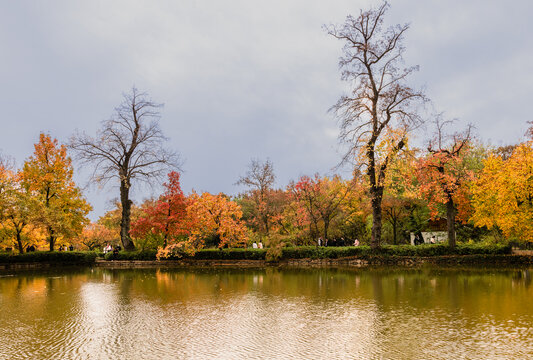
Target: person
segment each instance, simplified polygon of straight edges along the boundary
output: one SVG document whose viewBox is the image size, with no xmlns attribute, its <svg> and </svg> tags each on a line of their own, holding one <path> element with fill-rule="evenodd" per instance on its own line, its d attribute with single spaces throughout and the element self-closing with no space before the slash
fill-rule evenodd
<svg viewBox="0 0 533 360">
<path fill-rule="evenodd" d="M 257 249 L 258 247 L 257 243 L 255 242 L 253 242 L 252 247 L 253 249 Z"/>
<path fill-rule="evenodd" d="M 322 246 L 322 239 L 320 236 L 318 239 L 318 245 L 319 247 Z"/>
<path fill-rule="evenodd" d="M 69 251 L 74 251 L 74 248 L 72 244 L 69 246 Z"/>
<path fill-rule="evenodd" d="M 422 234 L 421 231 L 418 231 L 415 235 L 414 244 L 416 245 L 420 245 L 425 243 L 423 242 L 425 242 Z"/>
<path fill-rule="evenodd" d="M 261 249 L 263 249 L 263 245 L 262 242 L 259 242 L 258 244 L 258 248 Z"/>
<path fill-rule="evenodd" d="M 111 251 L 111 247 L 109 243 L 104 247 L 103 251 L 104 253 L 105 254 Z"/>
<path fill-rule="evenodd" d="M 430 240 L 430 242 L 431 244 L 435 244 L 436 242 L 435 236 L 433 235 Z"/>
<path fill-rule="evenodd" d="M 354 246 L 359 246 L 359 244 L 360 244 L 358 239 L 356 238 L 354 242 Z"/>
<path fill-rule="evenodd" d="M 61 245 L 60 246 L 59 244 L 58 250 L 60 253 L 63 249 Z"/>
</svg>

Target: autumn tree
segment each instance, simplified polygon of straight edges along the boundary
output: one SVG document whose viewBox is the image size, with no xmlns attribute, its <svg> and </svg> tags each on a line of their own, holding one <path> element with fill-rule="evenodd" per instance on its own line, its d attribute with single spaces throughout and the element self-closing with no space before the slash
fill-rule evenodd
<svg viewBox="0 0 533 360">
<path fill-rule="evenodd" d="M 490 229 L 495 228 L 501 229 L 506 237 L 524 241 L 533 241 L 533 141 L 517 145 L 510 157 L 506 159 L 500 155 L 491 155 L 484 162 L 484 168 L 472 185 L 474 212 L 472 218 L 476 226 L 486 226 Z"/>
<path fill-rule="evenodd" d="M 163 184 L 165 191 L 156 201 L 150 203 L 143 209 L 143 213 L 132 225 L 132 234 L 135 236 L 146 236 L 150 234 L 161 236 L 163 240 L 163 247 L 166 247 L 169 239 L 189 234 L 187 219 L 187 200 L 181 188 L 180 181 L 180 173 L 173 171 L 168 174 L 168 182 Z"/>
<path fill-rule="evenodd" d="M 72 237 L 83 229 L 84 224 L 88 222 L 87 215 L 92 208 L 83 197 L 81 191 L 75 184 L 73 180 L 73 169 L 71 160 L 67 153 L 66 145 L 60 145 L 56 139 L 52 139 L 49 135 L 41 133 L 33 155 L 25 162 L 21 174 L 21 186 L 31 193 L 36 205 L 35 210 L 35 221 L 46 230 L 50 251 L 53 251 L 55 242 L 58 237 Z"/>
<path fill-rule="evenodd" d="M 122 214 L 121 219 L 120 237 L 125 250 L 132 250 L 136 247 L 130 237 L 131 212 L 132 202 L 130 198 L 130 191 L 135 180 L 150 182 L 158 180 L 165 174 L 169 167 L 177 167 L 177 154 L 163 147 L 163 143 L 167 140 L 160 129 L 158 123 L 160 116 L 159 109 L 163 106 L 149 99 L 147 94 L 132 88 L 131 93 L 123 95 L 123 102 L 117 107 L 111 119 L 102 122 L 102 126 L 95 138 L 80 132 L 73 137 L 69 146 L 77 152 L 80 162 L 94 165 L 93 179 L 103 185 L 107 184 L 111 179 L 116 179 L 119 185 Z"/>
<path fill-rule="evenodd" d="M 24 232 L 30 228 L 39 210 L 34 198 L 30 192 L 27 185 L 21 185 L 20 180 L 20 174 L 13 174 L 8 180 L 10 184 L 5 192 L 5 206 L 3 214 L 4 223 L 9 231 L 13 236 L 17 245 L 19 252 L 22 253 L 27 245 L 24 242 Z"/>
<path fill-rule="evenodd" d="M 31 223 L 31 217 L 33 214 L 31 207 L 31 197 L 26 188 L 20 187 L 19 177 L 14 171 L 14 167 L 2 158 L 0 161 L 0 220 L 2 224 L 2 235 L 5 239 L 14 240 L 18 250 L 21 254 L 24 250 L 25 246 L 23 242 L 23 233 Z"/>
<path fill-rule="evenodd" d="M 214 239 L 213 243 L 219 247 L 227 246 L 234 247 L 241 247 L 245 245 L 248 239 L 246 228 L 241 220 L 242 216 L 242 211 L 239 205 L 223 194 L 214 195 L 206 192 L 199 195 L 194 192 L 189 196 L 189 204 L 187 208 L 188 215 L 191 220 L 189 240 L 198 247 L 202 247 L 207 239 Z"/>
<path fill-rule="evenodd" d="M 97 222 L 95 223 L 91 223 L 85 226 L 82 232 L 76 237 L 72 240 L 72 244 L 79 248 L 86 247 L 89 251 L 93 251 L 98 249 L 102 249 L 106 244 L 114 243 L 119 240 L 118 233 L 115 234 L 112 230 Z"/>
<path fill-rule="evenodd" d="M 468 182 L 473 179 L 473 171 L 467 166 L 468 154 L 471 148 L 471 125 L 463 132 L 458 132 L 446 136 L 444 129 L 447 125 L 451 125 L 453 121 L 441 121 L 437 118 L 436 125 L 436 135 L 430 142 L 427 149 L 427 155 L 419 159 L 416 172 L 421 196 L 428 200 L 433 217 L 438 215 L 438 205 L 444 205 L 446 209 L 445 214 L 447 222 L 448 243 L 451 248 L 456 246 L 455 226 L 457 213 L 459 207 L 461 220 L 467 220 L 466 207 L 469 203 L 469 195 Z"/>
<path fill-rule="evenodd" d="M 289 185 L 291 191 L 310 221 L 311 233 L 312 238 L 321 232 L 325 240 L 328 239 L 328 233 L 329 227 L 333 219 L 340 214 L 341 205 L 351 188 L 350 183 L 346 184 L 339 176 L 335 176 L 330 179 L 326 177 L 321 178 L 317 173 L 313 178 L 306 176 L 302 176 L 297 183 Z"/>
<path fill-rule="evenodd" d="M 274 203 L 273 185 L 275 181 L 275 176 L 272 162 L 268 159 L 264 162 L 254 159 L 252 159 L 246 174 L 240 177 L 236 184 L 246 186 L 250 191 L 244 196 L 252 204 L 253 219 L 257 220 L 257 224 L 260 231 L 268 235 L 270 231 L 271 222 L 274 215 Z"/>
<path fill-rule="evenodd" d="M 382 201 L 388 167 L 391 161 L 406 145 L 409 131 L 421 122 L 415 106 L 426 100 L 423 93 L 408 86 L 407 79 L 418 67 L 403 67 L 403 55 L 404 51 L 403 40 L 409 25 L 398 25 L 384 28 L 384 17 L 389 5 L 385 2 L 376 9 L 361 11 L 358 17 L 348 16 L 343 24 L 326 27 L 328 34 L 344 42 L 343 53 L 339 65 L 342 71 L 342 79 L 353 84 L 350 93 L 341 97 L 332 108 L 341 123 L 339 140 L 348 145 L 349 149 L 343 158 L 343 162 L 355 161 L 360 167 L 365 169 L 368 179 L 373 219 L 371 242 L 372 247 L 377 248 L 380 243 L 382 227 Z"/>
</svg>

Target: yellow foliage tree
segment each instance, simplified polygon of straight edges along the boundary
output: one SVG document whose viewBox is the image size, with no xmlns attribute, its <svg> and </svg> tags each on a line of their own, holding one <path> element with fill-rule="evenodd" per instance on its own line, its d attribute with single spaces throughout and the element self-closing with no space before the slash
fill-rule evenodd
<svg viewBox="0 0 533 360">
<path fill-rule="evenodd" d="M 500 156 L 492 155 L 484 161 L 484 167 L 478 179 L 474 182 L 472 187 L 474 212 L 472 219 L 477 226 L 486 226 L 490 228 L 498 226 L 506 237 L 524 241 L 533 241 L 533 141 L 518 145 L 510 157 L 506 161 Z"/>
</svg>

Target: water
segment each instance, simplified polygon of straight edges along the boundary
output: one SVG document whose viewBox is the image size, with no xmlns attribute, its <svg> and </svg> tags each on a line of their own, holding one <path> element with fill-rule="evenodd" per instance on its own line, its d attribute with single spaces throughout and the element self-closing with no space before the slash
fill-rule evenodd
<svg viewBox="0 0 533 360">
<path fill-rule="evenodd" d="M 129 270 L 83 269 L 50 272 L 0 273 L 0 359 L 529 359 L 533 358 L 533 269 L 501 270 L 458 270 L 426 268 L 419 270 L 370 270 L 336 269 L 283 270 L 269 268 L 265 269 Z"/>
</svg>

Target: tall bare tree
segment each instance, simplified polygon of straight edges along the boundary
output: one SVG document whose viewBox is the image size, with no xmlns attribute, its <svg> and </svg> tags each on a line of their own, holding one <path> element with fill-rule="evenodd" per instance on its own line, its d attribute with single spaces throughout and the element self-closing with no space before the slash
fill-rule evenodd
<svg viewBox="0 0 533 360">
<path fill-rule="evenodd" d="M 120 237 L 125 250 L 133 250 L 135 246 L 129 235 L 131 208 L 130 191 L 134 179 L 147 182 L 158 181 L 165 175 L 169 168 L 178 167 L 178 155 L 174 152 L 165 148 L 163 144 L 167 139 L 159 128 L 158 122 L 162 105 L 154 102 L 143 92 L 139 92 L 136 88 L 132 88 L 131 92 L 123 95 L 123 101 L 116 109 L 111 118 L 102 122 L 102 126 L 95 138 L 80 132 L 76 134 L 71 138 L 70 147 L 76 151 L 80 162 L 94 165 L 92 178 L 104 186 L 112 179 L 117 179 L 119 184 L 122 213 L 120 228 Z"/>
<path fill-rule="evenodd" d="M 373 217 L 371 244 L 374 249 L 380 245 L 382 227 L 382 201 L 387 168 L 391 161 L 406 145 L 408 132 L 422 121 L 414 107 L 426 100 L 424 94 L 406 85 L 406 80 L 418 67 L 403 67 L 403 54 L 405 49 L 402 42 L 409 25 L 395 25 L 385 29 L 383 25 L 384 17 L 389 5 L 385 2 L 379 8 L 360 12 L 358 17 L 348 16 L 343 24 L 326 26 L 328 34 L 344 42 L 343 54 L 339 62 L 343 80 L 350 82 L 352 88 L 349 94 L 342 96 L 332 108 L 340 122 L 340 131 L 339 140 L 349 146 L 349 150 L 344 154 L 343 162 L 354 162 L 367 170 Z"/>
<path fill-rule="evenodd" d="M 266 234 L 269 234 L 269 224 L 271 215 L 269 198 L 269 194 L 275 181 L 275 176 L 272 162 L 268 159 L 264 162 L 257 159 L 252 159 L 247 171 L 245 175 L 240 177 L 236 184 L 237 185 L 244 185 L 251 190 L 252 199 L 253 199 Z"/>
</svg>

